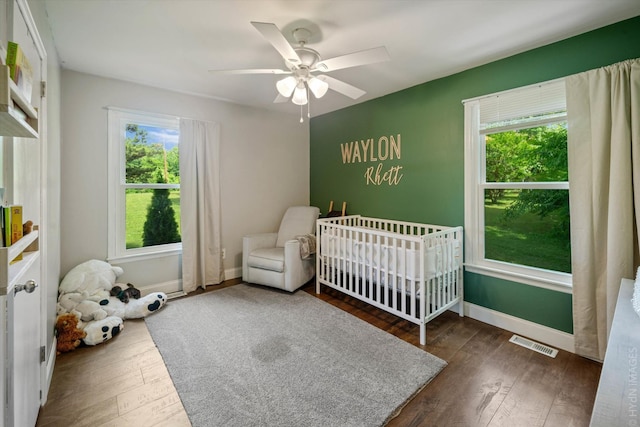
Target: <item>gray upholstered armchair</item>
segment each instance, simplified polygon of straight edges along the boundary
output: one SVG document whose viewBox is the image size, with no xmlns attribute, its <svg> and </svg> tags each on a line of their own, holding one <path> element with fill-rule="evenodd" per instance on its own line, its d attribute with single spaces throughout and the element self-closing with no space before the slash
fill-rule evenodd
<svg viewBox="0 0 640 427">
<path fill-rule="evenodd" d="M 301 255 L 301 241 L 297 236 L 305 236 L 315 233 L 315 223 L 320 213 L 318 207 L 300 206 L 295 206 L 287 209 L 284 215 L 278 232 L 249 235 L 243 238 L 243 254 L 242 275 L 245 282 L 259 284 L 278 288 L 292 292 L 313 278 L 315 274 L 315 256 L 311 255 L 303 259 L 304 249 Z"/>
</svg>

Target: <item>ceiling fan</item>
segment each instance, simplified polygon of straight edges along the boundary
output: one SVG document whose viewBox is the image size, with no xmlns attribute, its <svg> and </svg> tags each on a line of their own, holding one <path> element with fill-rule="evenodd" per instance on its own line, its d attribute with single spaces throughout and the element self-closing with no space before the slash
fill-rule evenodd
<svg viewBox="0 0 640 427">
<path fill-rule="evenodd" d="M 299 46 L 292 46 L 274 23 L 250 22 L 279 53 L 284 60 L 286 69 L 209 70 L 213 73 L 224 74 L 266 74 L 289 75 L 276 82 L 278 94 L 274 102 L 286 102 L 290 99 L 296 105 L 309 105 L 309 91 L 317 98 L 321 98 L 330 89 L 354 99 L 361 97 L 366 92 L 354 86 L 325 74 L 332 71 L 390 60 L 389 55 L 385 47 L 378 47 L 339 56 L 324 60 L 317 51 L 306 46 L 312 32 L 305 28 L 297 28 L 291 33 Z"/>
</svg>

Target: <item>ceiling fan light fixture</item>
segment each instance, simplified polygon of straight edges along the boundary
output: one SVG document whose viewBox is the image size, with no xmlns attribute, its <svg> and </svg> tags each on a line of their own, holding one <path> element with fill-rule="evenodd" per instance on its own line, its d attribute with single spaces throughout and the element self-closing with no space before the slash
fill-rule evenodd
<svg viewBox="0 0 640 427">
<path fill-rule="evenodd" d="M 293 93 L 292 102 L 297 105 L 303 105 L 307 104 L 308 100 L 307 95 L 307 91 L 304 82 L 299 82 L 295 89 Z"/>
<path fill-rule="evenodd" d="M 288 98 L 292 95 L 295 89 L 297 84 L 297 80 L 293 76 L 289 76 L 276 82 L 276 86 L 279 93 L 283 96 Z"/>
<path fill-rule="evenodd" d="M 224 74 L 285 74 L 289 76 L 280 79 L 276 83 L 278 95 L 273 102 L 280 103 L 290 100 L 301 108 L 302 115 L 303 106 L 307 104 L 307 116 L 310 117 L 309 107 L 311 100 L 310 91 L 316 99 L 322 98 L 330 88 L 334 91 L 356 100 L 367 92 L 324 73 L 354 67 L 390 60 L 389 54 L 384 46 L 354 52 L 327 59 L 323 59 L 317 51 L 307 46 L 313 34 L 310 30 L 302 27 L 295 28 L 292 34 L 298 45 L 292 45 L 275 24 L 255 21 L 250 22 L 281 56 L 285 63 L 285 69 L 210 70 L 214 72 Z M 317 77 L 311 73 L 323 73 Z"/>
<path fill-rule="evenodd" d="M 328 92 L 329 84 L 322 80 L 313 76 L 308 82 L 309 88 L 316 98 L 321 98 Z"/>
</svg>

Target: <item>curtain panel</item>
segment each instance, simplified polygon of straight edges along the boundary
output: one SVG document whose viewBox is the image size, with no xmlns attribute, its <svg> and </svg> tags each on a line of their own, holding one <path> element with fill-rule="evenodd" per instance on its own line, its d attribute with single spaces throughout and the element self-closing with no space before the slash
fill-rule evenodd
<svg viewBox="0 0 640 427">
<path fill-rule="evenodd" d="M 180 119 L 180 137 L 179 150 L 180 160 L 181 217 L 182 251 L 182 285 L 184 293 L 189 293 L 200 287 L 204 289 L 207 285 L 218 284 L 224 280 L 221 245 L 220 169 L 220 124 L 189 119 Z"/>
<path fill-rule="evenodd" d="M 576 354 L 603 361 L 621 279 L 634 277 L 634 255 L 637 251 L 637 223 L 640 210 L 640 59 L 634 59 L 566 77 L 568 136 L 573 294 L 573 317 Z"/>
</svg>

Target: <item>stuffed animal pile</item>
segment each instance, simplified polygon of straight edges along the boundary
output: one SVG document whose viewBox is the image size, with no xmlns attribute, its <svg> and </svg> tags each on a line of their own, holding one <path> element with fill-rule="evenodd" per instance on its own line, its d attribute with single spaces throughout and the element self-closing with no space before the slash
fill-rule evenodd
<svg viewBox="0 0 640 427">
<path fill-rule="evenodd" d="M 125 319 L 142 318 L 158 310 L 165 304 L 167 299 L 166 294 L 158 291 L 141 297 L 139 292 L 131 291 L 132 285 L 116 284 L 116 279 L 124 272 L 121 268 L 99 260 L 89 260 L 75 267 L 66 274 L 59 286 L 59 294 L 57 306 L 57 314 L 58 352 L 73 351 L 79 344 L 77 336 L 84 334 L 81 341 L 87 345 L 95 345 L 108 340 L 119 333 L 123 328 Z M 129 290 L 128 295 L 134 296 L 125 303 L 121 293 L 122 288 Z M 72 327 L 73 320 L 69 316 L 70 313 L 77 321 L 77 327 Z M 112 296 L 112 291 L 117 285 L 116 292 Z"/>
</svg>

